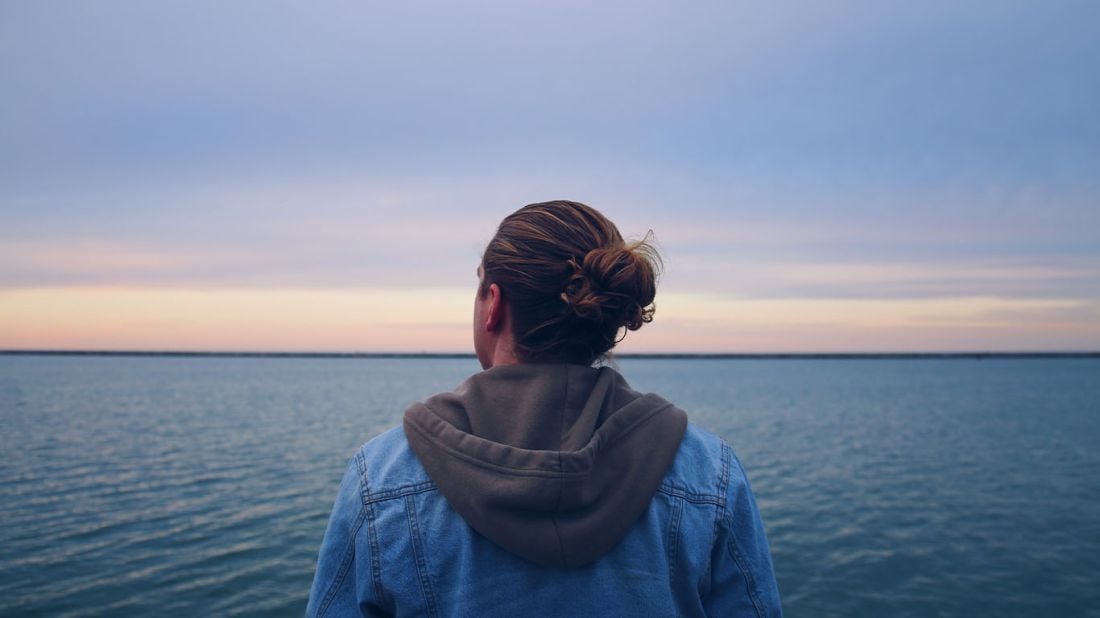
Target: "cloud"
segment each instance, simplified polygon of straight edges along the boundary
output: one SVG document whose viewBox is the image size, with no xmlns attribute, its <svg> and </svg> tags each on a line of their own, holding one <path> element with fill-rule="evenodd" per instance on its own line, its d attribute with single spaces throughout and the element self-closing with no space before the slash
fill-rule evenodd
<svg viewBox="0 0 1100 618">
<path fill-rule="evenodd" d="M 374 288 L 335 290 L 291 288 L 273 288 L 249 290 L 208 288 L 162 289 L 114 287 L 0 290 L 0 349 L 112 349 L 310 351 L 471 351 L 470 319 L 474 286 L 467 288 Z M 1088 350 L 1100 347 L 1100 301 L 1075 299 L 945 298 L 900 301 L 867 299 L 742 299 L 716 294 L 667 294 L 659 296 L 656 321 L 627 336 L 620 352 L 746 352 L 1008 350 Z"/>
<path fill-rule="evenodd" d="M 1088 260 L 985 259 L 935 260 L 924 262 L 879 261 L 854 262 L 758 260 L 748 256 L 742 260 L 728 258 L 714 261 L 697 261 L 683 267 L 668 283 L 676 290 L 708 290 L 727 293 L 743 298 L 860 299 L 911 299 L 985 296 L 1007 298 L 1097 298 L 1100 290 L 1100 267 L 1095 258 Z"/>
<path fill-rule="evenodd" d="M 0 244 L 0 262 L 5 265 L 0 271 L 0 281 L 9 286 L 49 286 L 70 285 L 75 283 L 92 284 L 128 281 L 162 285 L 181 280 L 197 280 L 225 270 L 227 264 L 245 265 L 260 263 L 260 257 L 243 250 L 210 249 L 200 252 L 181 250 L 155 245 L 149 246 L 129 245 L 99 241 L 65 242 L 16 241 Z"/>
<path fill-rule="evenodd" d="M 639 176 L 621 173 L 613 178 L 620 194 L 601 185 L 599 174 L 569 174 L 565 183 L 532 175 L 493 179 L 447 175 L 383 177 L 334 173 L 276 178 L 211 178 L 208 182 L 159 190 L 154 186 L 92 194 L 54 195 L 43 203 L 31 201 L 0 230 L 0 286 L 107 285 L 285 287 L 451 286 L 467 281 L 498 221 L 527 200 L 578 196 L 604 210 L 628 237 L 640 237 L 651 229 L 667 262 L 663 287 L 671 291 L 716 291 L 759 298 L 908 298 L 987 295 L 1009 297 L 1088 297 L 1100 278 L 1100 249 L 1088 239 L 1092 215 L 1013 208 L 988 221 L 941 220 L 950 207 L 922 206 L 914 200 L 895 215 L 866 219 L 864 213 L 796 214 L 789 204 L 751 197 L 733 198 L 701 189 L 685 190 L 683 203 L 634 185 Z M 974 213 L 993 206 L 970 204 Z"/>
<path fill-rule="evenodd" d="M 116 287 L 0 290 L 0 348 L 121 349 L 303 351 L 466 351 L 471 344 L 470 323 L 475 285 L 465 289 L 376 289 L 330 290 L 283 288 L 252 290 L 204 288 L 162 289 Z"/>
<path fill-rule="evenodd" d="M 1084 76 L 1097 54 L 1090 28 L 1098 10 L 1088 4 L 971 6 L 948 2 L 885 6 L 864 2 L 768 7 L 715 2 L 689 6 L 654 3 L 481 3 L 476 10 L 460 5 L 423 6 L 344 2 L 322 8 L 280 3 L 153 5 L 131 2 L 106 2 L 80 8 L 36 4 L 6 9 L 0 36 L 0 74 L 12 95 L 0 102 L 2 178 L 16 188 L 121 181 L 138 170 L 169 177 L 212 166 L 322 167 L 353 163 L 405 170 L 442 167 L 579 165 L 642 162 L 714 180 L 731 176 L 814 188 L 874 184 L 892 189 L 993 179 L 1017 186 L 1040 179 L 1087 179 L 1099 156 L 1094 108 L 1100 93 Z"/>
<path fill-rule="evenodd" d="M 699 350 L 730 352 L 842 352 L 1091 350 L 1100 346 L 1099 302 L 1095 300 L 990 298 L 986 297 L 930 298 L 911 300 L 870 299 L 757 299 L 701 294 L 667 294 L 658 301 L 657 317 L 644 336 L 628 336 L 629 344 L 622 349 Z"/>
<path fill-rule="evenodd" d="M 776 6 L 713 2 L 689 5 L 635 2 L 529 4 L 497 1 L 472 5 L 339 2 L 320 5 L 268 2 L 166 4 L 116 0 L 73 7 L 44 3 L 9 4 L 0 9 L 0 218 L 0 290 L 65 289 L 76 306 L 107 289 L 259 291 L 456 288 L 472 281 L 473 265 L 500 218 L 526 202 L 566 197 L 592 203 L 633 237 L 653 229 L 668 261 L 663 291 L 691 296 L 709 292 L 763 302 L 887 302 L 990 298 L 1008 301 L 1092 302 L 1098 282 L 1100 209 L 1100 85 L 1090 77 L 1100 58 L 1097 4 L 808 2 Z M 865 331 L 892 343 L 924 341 L 868 325 Z M 829 343 L 810 324 L 797 331 L 808 342 Z M 995 332 L 1007 342 L 1028 343 L 1006 328 Z M 761 324 L 779 342 L 798 338 Z"/>
</svg>

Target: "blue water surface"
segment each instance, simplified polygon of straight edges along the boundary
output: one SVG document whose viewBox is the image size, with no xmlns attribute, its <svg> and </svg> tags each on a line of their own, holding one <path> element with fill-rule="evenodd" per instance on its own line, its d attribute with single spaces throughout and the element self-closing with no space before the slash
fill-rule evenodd
<svg viewBox="0 0 1100 618">
<path fill-rule="evenodd" d="M 1100 616 L 1100 358 L 1063 359 L 621 360 L 618 366 L 636 389 L 661 393 L 730 442 L 748 470 L 769 534 L 785 608 L 789 616 Z M 474 359 L 386 359 L 0 356 L 0 615 L 300 615 L 304 609 L 318 548 L 345 461 L 359 444 L 396 423 L 409 403 L 455 386 L 478 368 Z"/>
</svg>

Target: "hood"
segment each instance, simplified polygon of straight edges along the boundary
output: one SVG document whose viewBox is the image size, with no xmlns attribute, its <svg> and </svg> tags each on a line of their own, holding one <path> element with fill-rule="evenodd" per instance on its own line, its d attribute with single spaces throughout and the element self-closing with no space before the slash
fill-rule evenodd
<svg viewBox="0 0 1100 618">
<path fill-rule="evenodd" d="M 453 392 L 440 394 L 409 408 L 404 417 L 405 432 L 412 449 L 445 498 L 474 530 L 511 552 L 543 566 L 572 567 L 588 564 L 613 549 L 647 508 L 676 454 L 686 428 L 686 414 L 656 394 L 638 394 L 614 369 L 562 364 L 520 364 L 496 367 L 472 376 Z"/>
</svg>

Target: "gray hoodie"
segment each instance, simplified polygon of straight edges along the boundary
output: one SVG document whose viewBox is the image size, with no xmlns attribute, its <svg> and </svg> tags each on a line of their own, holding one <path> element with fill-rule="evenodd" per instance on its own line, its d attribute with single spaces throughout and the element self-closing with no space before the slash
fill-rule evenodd
<svg viewBox="0 0 1100 618">
<path fill-rule="evenodd" d="M 408 408 L 404 418 L 405 432 L 412 449 L 445 498 L 474 530 L 511 552 L 541 565 L 573 567 L 590 563 L 614 548 L 648 507 L 677 452 L 686 428 L 686 414 L 656 394 L 638 394 L 614 369 L 562 364 L 520 364 L 496 367 L 472 376 L 455 391 L 441 394 Z"/>
</svg>

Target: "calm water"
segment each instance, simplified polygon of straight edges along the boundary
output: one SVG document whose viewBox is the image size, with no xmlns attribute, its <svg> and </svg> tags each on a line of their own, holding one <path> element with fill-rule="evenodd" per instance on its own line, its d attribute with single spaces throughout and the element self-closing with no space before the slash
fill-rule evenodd
<svg viewBox="0 0 1100 618">
<path fill-rule="evenodd" d="M 694 421 L 725 436 L 750 473 L 769 534 L 786 611 L 790 616 L 1100 616 L 1100 359 L 992 360 L 624 360 L 619 367 L 636 389 L 662 393 L 688 411 Z M 345 460 L 360 443 L 398 422 L 408 403 L 456 385 L 477 367 L 473 360 L 0 357 L 0 615 L 213 614 L 300 615 L 304 609 L 317 551 Z"/>
</svg>

